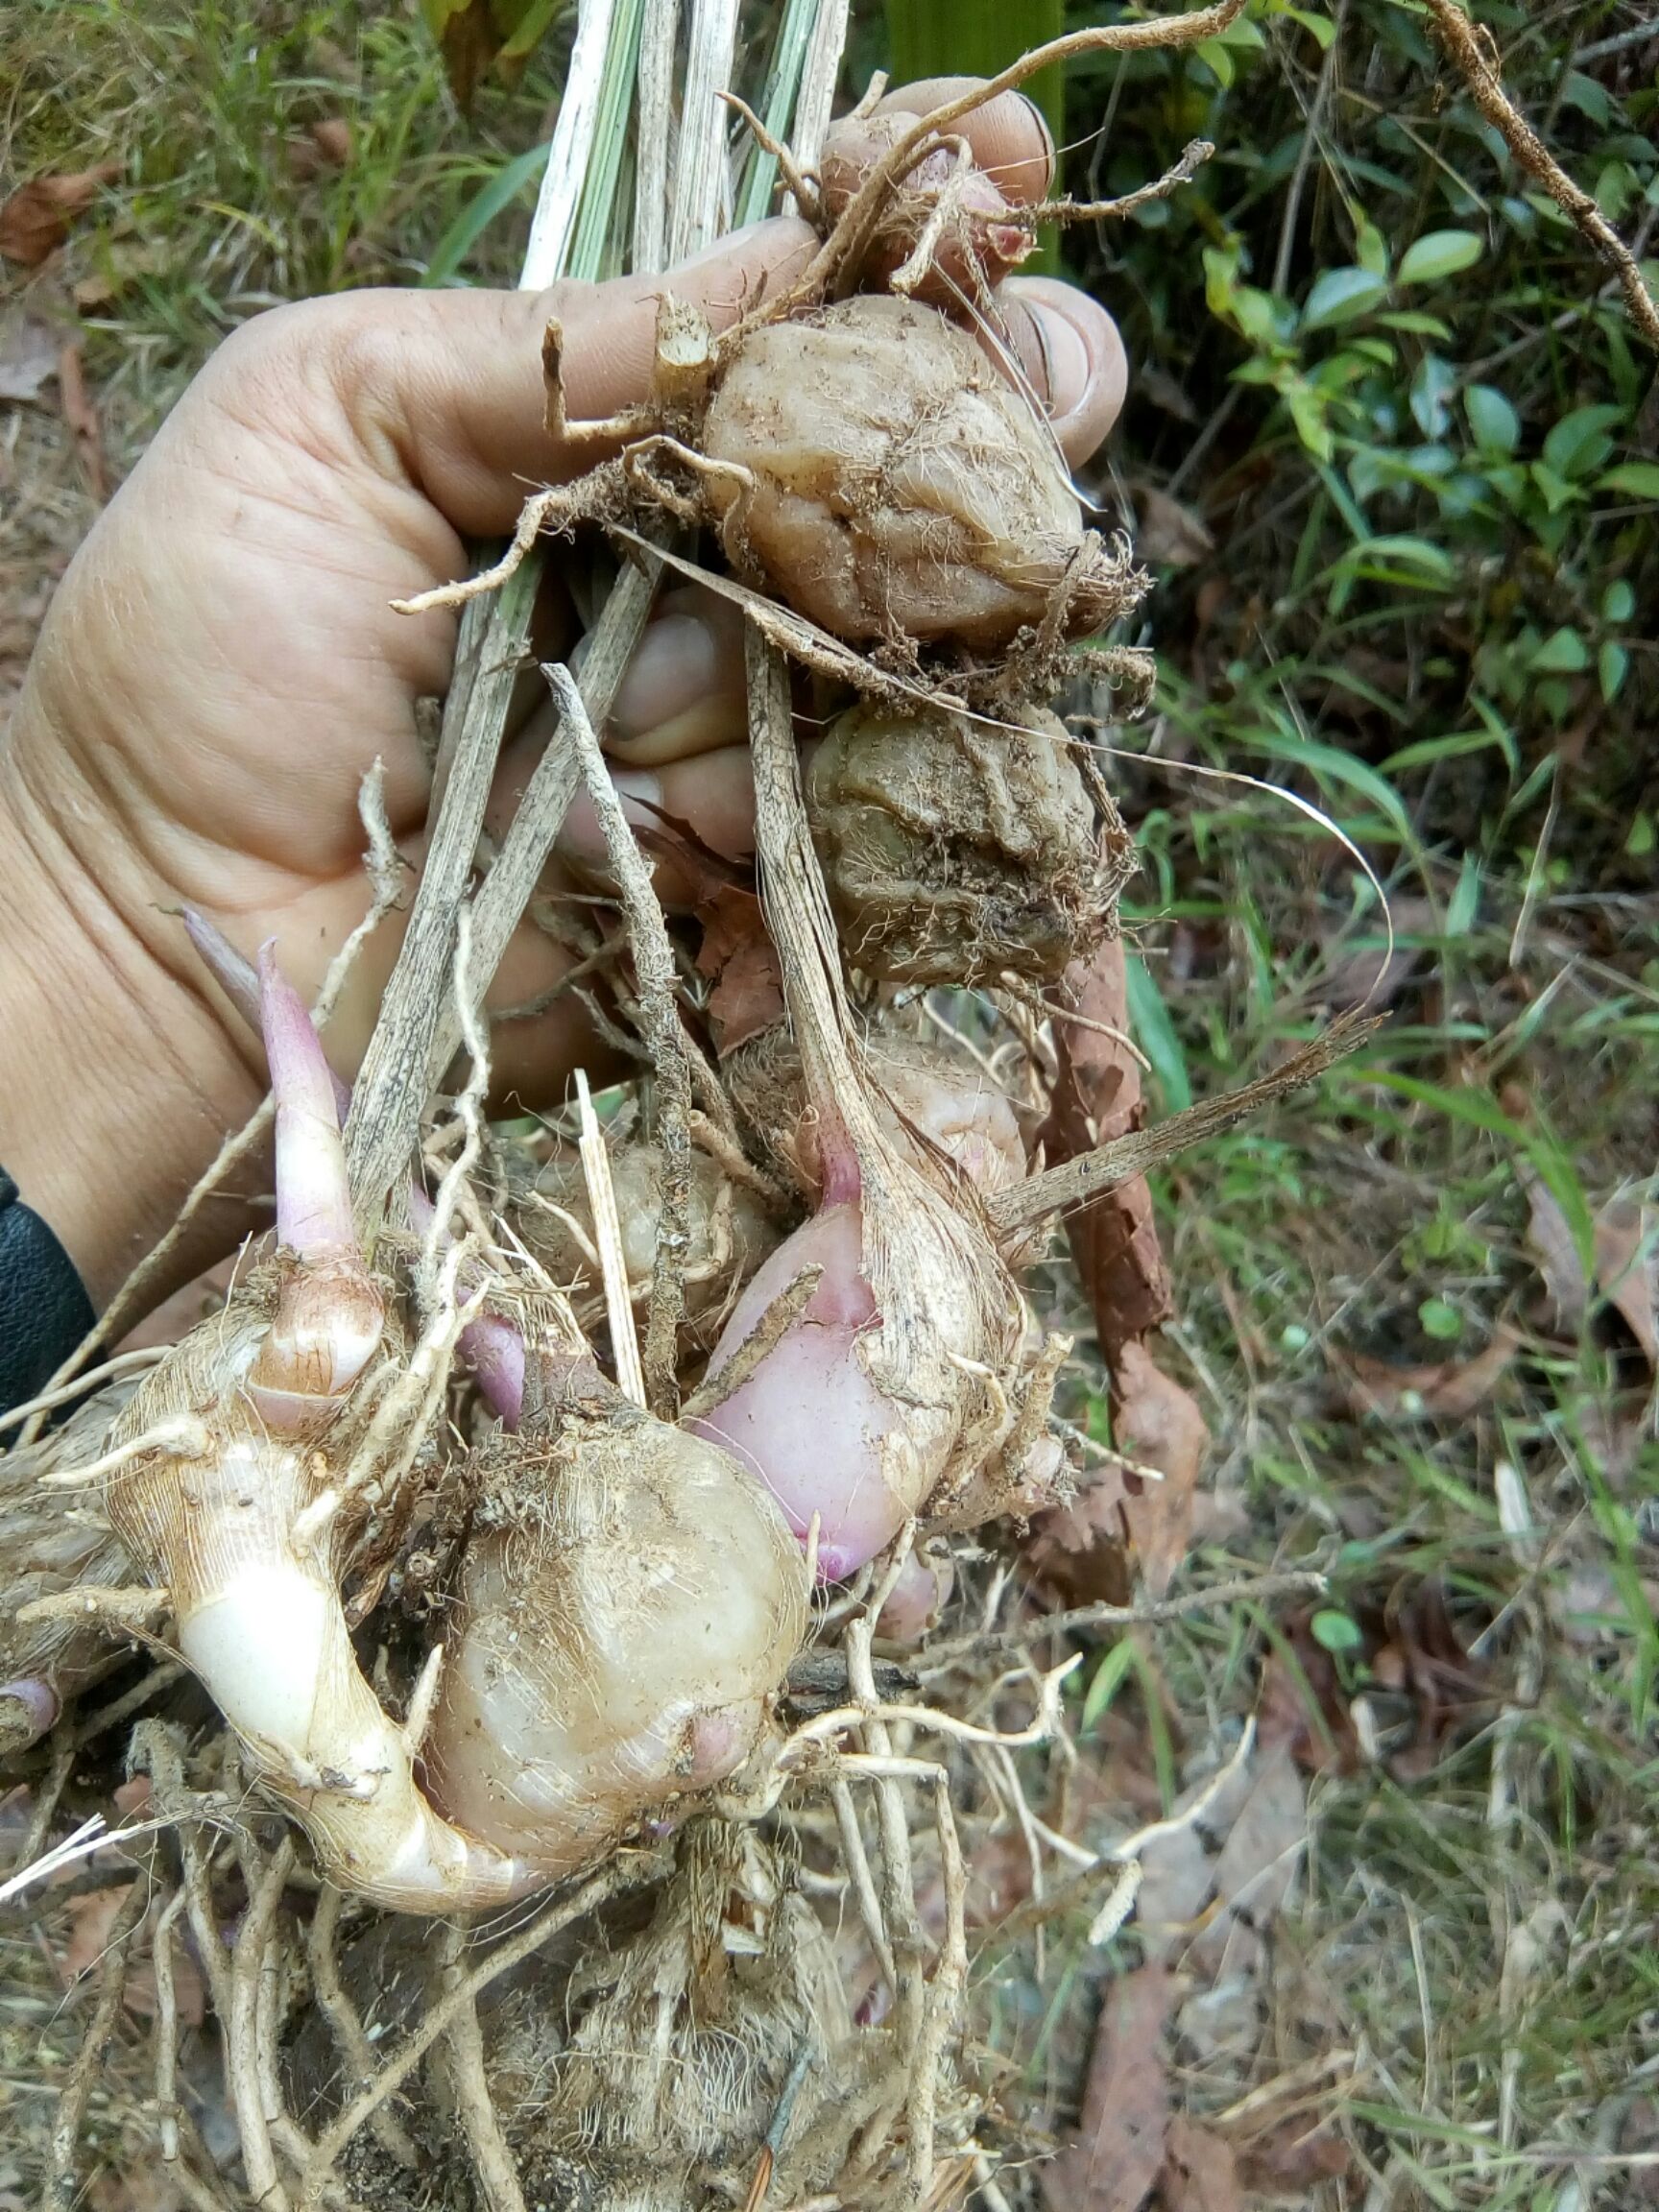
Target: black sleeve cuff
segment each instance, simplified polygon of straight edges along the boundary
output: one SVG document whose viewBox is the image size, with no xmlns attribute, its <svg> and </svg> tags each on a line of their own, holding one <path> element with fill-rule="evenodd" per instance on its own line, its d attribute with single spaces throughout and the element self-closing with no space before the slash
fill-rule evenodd
<svg viewBox="0 0 1659 2212">
<path fill-rule="evenodd" d="M 9 1410 L 40 1393 L 56 1370 L 94 1324 L 92 1304 L 70 1260 L 47 1224 L 21 1202 L 15 1183 L 0 1168 L 0 1411 Z"/>
</svg>

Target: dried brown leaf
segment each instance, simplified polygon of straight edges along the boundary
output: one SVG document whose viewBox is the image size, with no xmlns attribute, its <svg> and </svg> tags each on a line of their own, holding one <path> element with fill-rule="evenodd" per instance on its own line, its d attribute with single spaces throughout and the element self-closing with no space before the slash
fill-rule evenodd
<svg viewBox="0 0 1659 2212">
<path fill-rule="evenodd" d="M 1244 2200 L 1234 2152 L 1224 2139 L 1179 2113 L 1169 2123 L 1161 2190 L 1165 2212 L 1244 2212 Z"/>
<path fill-rule="evenodd" d="M 1197 512 L 1155 486 L 1142 485 L 1134 493 L 1137 514 L 1136 547 L 1141 558 L 1154 565 L 1187 568 L 1198 565 L 1215 549 L 1213 534 Z"/>
<path fill-rule="evenodd" d="M 1600 1208 L 1595 1219 L 1594 1241 L 1597 1287 L 1627 1324 L 1653 1376 L 1659 1377 L 1659 1210 L 1644 1204 L 1631 1193 L 1618 1193 Z"/>
<path fill-rule="evenodd" d="M 1366 1001 L 1378 1009 L 1390 1005 L 1411 979 L 1426 957 L 1423 949 L 1399 940 L 1434 933 L 1437 926 L 1434 909 L 1427 900 L 1400 897 L 1389 902 L 1396 942 L 1390 951 L 1382 944 L 1344 950 L 1352 929 L 1345 924 L 1320 932 L 1327 974 L 1314 985 L 1319 1000 L 1335 1010 L 1356 1007 Z"/>
<path fill-rule="evenodd" d="M 1108 940 L 1089 959 L 1069 966 L 1056 992 L 1056 1003 L 1081 1016 L 1091 1026 L 1058 1021 L 1053 1024 L 1058 1067 L 1049 1118 L 1042 1134 L 1046 1157 L 1052 1166 L 1064 1163 L 1142 1126 L 1143 1116 L 1140 1065 L 1132 1052 L 1111 1031 L 1126 1037 L 1129 1023 L 1124 951 L 1119 940 Z M 1070 1212 L 1066 1222 L 1073 1259 L 1094 1310 L 1099 1348 L 1114 1371 L 1122 1346 L 1156 1328 L 1170 1312 L 1169 1280 L 1158 1239 L 1145 1180 L 1137 1178 Z"/>
<path fill-rule="evenodd" d="M 1077 2132 L 1042 2173 L 1042 2195 L 1049 2212 L 1141 2212 L 1164 2165 L 1170 2095 L 1162 2043 L 1172 1999 L 1168 1977 L 1162 1965 L 1145 1965 L 1108 1985 L 1085 2085 L 1082 2114 Z"/>
<path fill-rule="evenodd" d="M 1465 1418 L 1488 1399 L 1514 1358 L 1520 1340 L 1518 1332 L 1501 1324 L 1487 1346 L 1472 1359 L 1399 1366 L 1357 1355 L 1346 1356 L 1345 1400 L 1354 1416 L 1458 1420 Z"/>
<path fill-rule="evenodd" d="M 101 425 L 85 381 L 81 346 L 78 341 L 63 346 L 59 356 L 58 371 L 61 414 L 73 439 L 88 491 L 96 500 L 103 501 L 108 493 Z"/>
<path fill-rule="evenodd" d="M 121 163 L 111 161 L 84 172 L 37 177 L 20 185 L 0 206 L 0 254 L 23 267 L 34 268 L 45 261 L 66 239 L 72 218 L 91 203 L 101 188 L 121 175 Z"/>
<path fill-rule="evenodd" d="M 1128 1458 L 1160 1471 L 1164 1479 L 1154 1482 L 1126 1472 L 1124 1514 L 1142 1578 L 1153 1597 L 1164 1595 L 1187 1553 L 1190 1538 L 1194 1494 L 1211 1437 L 1192 1395 L 1158 1368 L 1143 1344 L 1125 1345 L 1119 1361 L 1114 1434 Z"/>
<path fill-rule="evenodd" d="M 61 340 L 52 325 L 17 308 L 0 316 L 0 401 L 28 403 L 38 398 L 45 384 L 56 375 Z"/>
<path fill-rule="evenodd" d="M 1193 1957 L 1210 1967 L 1221 1962 L 1238 1921 L 1262 1932 L 1282 1909 L 1295 1876 L 1308 1835 L 1306 1792 L 1287 1742 L 1261 1748 L 1254 1763 L 1251 1782 L 1215 1863 L 1214 1886 L 1217 1912 L 1194 1946 Z"/>
<path fill-rule="evenodd" d="M 1525 1161 L 1517 1168 L 1529 1203 L 1527 1240 L 1540 1271 L 1558 1327 L 1575 1335 L 1582 1327 L 1588 1311 L 1589 1286 L 1575 1237 L 1556 1199 L 1536 1170 Z"/>
</svg>

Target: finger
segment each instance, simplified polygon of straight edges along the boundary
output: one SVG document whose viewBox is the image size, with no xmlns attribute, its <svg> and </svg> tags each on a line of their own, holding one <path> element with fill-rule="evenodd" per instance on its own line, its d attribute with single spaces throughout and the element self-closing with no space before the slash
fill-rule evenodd
<svg viewBox="0 0 1659 2212">
<path fill-rule="evenodd" d="M 990 350 L 1007 374 L 1006 351 L 1011 350 L 1025 380 L 1045 409 L 1069 466 L 1074 468 L 1088 459 L 1104 439 L 1120 414 L 1126 393 L 1128 369 L 1126 353 L 1115 321 L 1093 299 L 1073 286 L 1047 277 L 1009 278 L 998 289 L 996 327 L 981 336 Z"/>
<path fill-rule="evenodd" d="M 721 596 L 691 585 L 664 593 L 622 679 L 605 735 L 605 749 L 615 760 L 632 766 L 650 767 L 744 742 L 748 733 L 742 610 Z"/>
<path fill-rule="evenodd" d="M 1034 205 L 1047 198 L 1054 179 L 1055 148 L 1046 122 L 1034 103 L 1022 92 L 1007 90 L 948 126 L 950 132 L 967 139 L 975 166 L 992 179 L 1011 205 Z M 963 75 L 917 81 L 890 91 L 877 105 L 873 114 L 928 115 L 973 90 L 982 80 Z"/>
<path fill-rule="evenodd" d="M 736 745 L 652 769 L 617 769 L 613 780 L 631 824 L 671 843 L 677 824 L 683 824 L 705 845 L 726 859 L 742 862 L 753 855 L 755 841 L 755 800 L 751 756 L 746 745 Z M 597 817 L 585 792 L 573 804 L 558 842 L 557 852 L 563 864 L 593 882 L 610 882 L 607 854 Z M 685 910 L 707 894 L 706 873 L 691 854 L 682 860 L 652 846 L 654 881 L 660 898 L 668 908 Z"/>
<path fill-rule="evenodd" d="M 409 481 L 465 536 L 499 535 L 513 527 L 531 485 L 559 481 L 590 466 L 595 449 L 577 450 L 547 436 L 540 344 L 550 315 L 564 325 L 566 405 L 572 420 L 599 419 L 648 397 L 658 304 L 663 291 L 703 311 L 717 331 L 803 272 L 818 241 L 805 222 L 778 217 L 751 227 L 663 276 L 627 276 L 601 285 L 561 284 L 546 292 L 368 291 L 300 304 L 254 320 L 214 356 L 210 387 L 225 410 L 246 423 L 252 416 L 395 485 Z"/>
</svg>

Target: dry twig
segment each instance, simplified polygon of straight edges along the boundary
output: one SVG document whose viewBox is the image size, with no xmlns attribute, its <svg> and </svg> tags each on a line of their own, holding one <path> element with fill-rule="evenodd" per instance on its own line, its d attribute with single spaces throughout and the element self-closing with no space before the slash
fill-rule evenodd
<svg viewBox="0 0 1659 2212">
<path fill-rule="evenodd" d="M 1499 132 L 1524 170 L 1546 190 L 1616 276 L 1633 322 L 1652 346 L 1659 349 L 1659 304 L 1647 288 L 1635 256 L 1601 213 L 1594 199 L 1566 174 L 1537 132 L 1509 100 L 1500 78 L 1496 46 L 1488 29 L 1474 22 L 1455 0 L 1427 0 L 1444 44 L 1481 112 Z"/>
</svg>

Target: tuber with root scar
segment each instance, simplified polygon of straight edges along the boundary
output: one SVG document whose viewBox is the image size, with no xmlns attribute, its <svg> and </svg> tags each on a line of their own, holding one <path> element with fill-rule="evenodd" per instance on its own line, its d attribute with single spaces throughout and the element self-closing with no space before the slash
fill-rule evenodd
<svg viewBox="0 0 1659 2212">
<path fill-rule="evenodd" d="M 474 1454 L 469 1476 L 476 1500 L 448 1649 L 423 1753 L 436 1797 L 454 1820 L 551 1878 L 580 1871 L 641 1824 L 728 1776 L 753 1748 L 807 1627 L 805 1571 L 781 1513 L 759 1484 L 727 1454 L 636 1407 L 606 1381 L 568 1318 L 532 1329 L 525 1345 L 521 1421 Z"/>
</svg>

